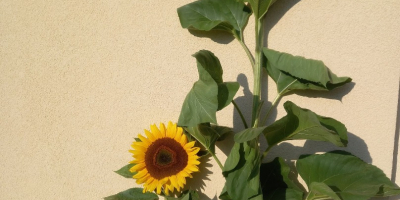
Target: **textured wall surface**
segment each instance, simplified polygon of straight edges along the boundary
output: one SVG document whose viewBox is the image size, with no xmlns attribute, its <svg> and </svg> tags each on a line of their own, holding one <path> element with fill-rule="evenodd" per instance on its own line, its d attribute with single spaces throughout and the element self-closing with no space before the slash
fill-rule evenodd
<svg viewBox="0 0 400 200">
<path fill-rule="evenodd" d="M 134 181 L 122 178 L 113 172 L 132 160 L 128 150 L 135 136 L 153 123 L 177 121 L 183 100 L 197 77 L 196 61 L 191 55 L 201 49 L 211 50 L 221 61 L 226 81 L 239 81 L 242 86 L 237 95 L 237 101 L 243 109 L 250 109 L 251 102 L 252 74 L 248 60 L 239 43 L 222 34 L 217 34 L 210 39 L 206 34 L 191 33 L 181 28 L 175 9 L 192 1 L 188 0 L 162 1 L 158 0 L 84 1 L 36 0 L 26 1 L 0 0 L 0 183 L 0 199 L 98 199 L 135 186 Z M 330 93 L 318 93 L 300 92 L 294 95 L 284 97 L 273 115 L 277 120 L 286 114 L 281 104 L 289 99 L 302 107 L 306 107 L 321 115 L 333 117 L 344 123 L 349 131 L 349 146 L 346 150 L 379 167 L 400 185 L 399 165 L 393 165 L 400 68 L 400 0 L 370 0 L 356 1 L 334 0 L 280 0 L 271 8 L 265 28 L 268 32 L 266 45 L 273 49 L 324 61 L 327 66 L 338 75 L 352 77 L 355 82 Z M 210 159 L 201 166 L 202 172 L 195 175 L 201 181 L 191 181 L 191 187 L 205 192 L 204 199 L 216 199 L 224 184 L 224 180 L 217 165 Z M 312 142 L 284 143 L 273 149 L 267 160 L 279 155 L 294 161 L 300 154 L 326 151 L 337 148 L 324 143 Z M 219 124 L 233 127 L 240 131 L 237 114 L 231 105 L 217 115 Z M 252 17 L 245 33 L 246 41 L 250 48 L 254 48 Z M 224 161 L 229 151 L 228 142 L 218 144 L 217 155 Z M 273 81 L 265 79 L 270 91 L 262 96 L 270 101 L 274 99 L 276 91 Z"/>
</svg>

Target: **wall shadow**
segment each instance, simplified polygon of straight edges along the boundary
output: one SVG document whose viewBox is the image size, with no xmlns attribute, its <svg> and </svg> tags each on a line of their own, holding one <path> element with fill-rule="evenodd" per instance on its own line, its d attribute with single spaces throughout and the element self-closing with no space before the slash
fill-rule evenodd
<svg viewBox="0 0 400 200">
<path fill-rule="evenodd" d="M 246 121 L 249 127 L 250 125 L 251 127 L 251 122 L 252 112 L 251 107 L 252 109 L 252 99 L 253 95 L 250 90 L 249 88 L 247 76 L 243 74 L 242 73 L 237 76 L 237 81 L 240 85 L 244 95 L 236 98 L 234 100 L 242 112 Z M 234 108 L 233 115 L 233 128 L 234 132 L 238 132 L 244 129 L 245 128 L 243 124 L 240 116 L 237 110 L 235 109 Z"/>
<path fill-rule="evenodd" d="M 295 146 L 287 142 L 283 142 L 276 146 L 277 147 L 272 148 L 268 155 L 264 160 L 264 162 L 268 162 L 272 160 L 276 157 L 282 157 L 290 161 L 294 161 L 298 159 L 300 155 L 309 154 L 314 154 L 318 152 L 327 152 L 335 150 L 342 150 L 350 152 L 364 161 L 368 163 L 372 163 L 372 159 L 369 152 L 366 144 L 363 139 L 349 132 L 348 135 L 348 147 L 338 147 L 328 142 L 324 142 L 308 140 L 304 143 L 303 147 L 299 146 Z"/>
<path fill-rule="evenodd" d="M 267 18 L 264 21 L 264 29 L 265 35 L 264 46 L 268 48 L 268 35 L 270 31 L 285 14 L 290 9 L 299 2 L 302 0 L 281 0 L 275 2 L 268 11 L 265 17 Z"/>
<path fill-rule="evenodd" d="M 356 83 L 355 82 L 352 82 L 348 83 L 331 91 L 320 91 L 302 90 L 294 91 L 294 93 L 300 96 L 303 96 L 313 98 L 321 98 L 332 99 L 342 101 L 342 98 L 350 92 L 355 87 Z"/>
<path fill-rule="evenodd" d="M 210 181 L 211 180 L 207 177 L 214 172 L 209 169 L 213 166 L 210 164 L 211 160 L 210 156 L 200 157 L 200 163 L 198 166 L 200 171 L 196 173 L 192 173 L 193 178 L 189 178 L 185 180 L 187 180 L 187 184 L 185 186 L 182 190 L 183 191 L 191 189 L 197 191 L 200 197 L 200 199 L 210 200 L 212 199 L 201 192 L 206 190 L 205 189 L 206 185 L 205 186 L 204 180 L 206 180 Z M 214 197 L 213 200 L 215 199 Z"/>
<path fill-rule="evenodd" d="M 204 38 L 210 38 L 211 40 L 220 44 L 227 44 L 234 40 L 235 39 L 233 35 L 227 32 L 222 31 L 210 30 L 212 31 L 207 31 L 193 30 L 189 29 L 189 32 L 193 35 L 197 37 Z"/>
</svg>

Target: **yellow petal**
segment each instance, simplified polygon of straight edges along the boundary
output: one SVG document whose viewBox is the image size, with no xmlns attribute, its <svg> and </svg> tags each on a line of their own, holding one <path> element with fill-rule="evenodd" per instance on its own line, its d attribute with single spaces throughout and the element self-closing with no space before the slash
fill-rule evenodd
<svg viewBox="0 0 400 200">
<path fill-rule="evenodd" d="M 178 183 L 181 188 L 183 188 L 186 183 L 186 179 L 183 177 L 178 175 L 177 177 L 178 179 Z"/>
<path fill-rule="evenodd" d="M 152 133 L 145 129 L 144 131 L 146 135 L 150 142 L 153 142 L 157 139 Z"/>
<path fill-rule="evenodd" d="M 137 172 L 141 170 L 145 167 L 145 163 L 139 163 L 137 164 L 131 168 L 130 167 L 130 172 L 133 172 L 131 173 L 136 172 Z"/>
<path fill-rule="evenodd" d="M 167 136 L 166 133 L 166 128 L 164 124 L 165 123 L 160 123 L 159 129 L 162 135 Z"/>
<path fill-rule="evenodd" d="M 151 131 L 153 134 L 157 139 L 165 137 L 166 136 L 162 134 L 155 124 L 154 124 L 150 126 Z"/>
<path fill-rule="evenodd" d="M 170 138 L 174 138 L 176 134 L 176 124 L 174 124 L 170 121 L 169 120 L 167 131 L 169 135 Z"/>
<path fill-rule="evenodd" d="M 138 184 L 141 184 L 145 182 L 146 180 L 147 182 L 147 180 L 150 176 L 150 174 L 146 174 L 145 176 L 136 180 L 137 185 Z"/>
<path fill-rule="evenodd" d="M 153 179 L 155 180 L 149 184 L 148 191 L 153 192 L 156 188 L 158 185 L 158 180 L 157 179 Z"/>
<path fill-rule="evenodd" d="M 147 175 L 148 172 L 147 169 L 144 169 L 140 171 L 135 175 L 134 174 L 133 178 L 138 179 L 144 177 L 146 175 Z"/>
<path fill-rule="evenodd" d="M 161 189 L 162 185 L 160 184 L 158 184 L 157 187 L 157 192 L 156 190 L 157 194 L 161 194 Z"/>
<path fill-rule="evenodd" d="M 182 146 L 185 146 L 187 142 L 187 138 L 185 134 L 184 134 L 181 136 L 180 143 Z"/>
<path fill-rule="evenodd" d="M 170 176 L 170 181 L 172 186 L 173 185 L 177 190 L 179 187 L 179 186 L 177 178 L 175 175 L 171 175 L 173 176 Z"/>
<path fill-rule="evenodd" d="M 138 134 L 138 138 L 144 143 L 148 145 L 152 144 L 151 143 L 151 141 L 147 138 L 140 134 Z"/>
<path fill-rule="evenodd" d="M 194 141 L 187 143 L 184 147 L 184 148 L 189 150 L 190 149 L 195 145 L 195 141 Z"/>
<path fill-rule="evenodd" d="M 180 142 L 182 134 L 181 132 L 179 135 L 179 132 L 176 132 L 174 139 L 175 141 Z"/>
<path fill-rule="evenodd" d="M 199 169 L 197 166 L 190 165 L 185 168 L 188 169 L 192 171 L 192 172 L 196 172 L 200 170 Z"/>
</svg>

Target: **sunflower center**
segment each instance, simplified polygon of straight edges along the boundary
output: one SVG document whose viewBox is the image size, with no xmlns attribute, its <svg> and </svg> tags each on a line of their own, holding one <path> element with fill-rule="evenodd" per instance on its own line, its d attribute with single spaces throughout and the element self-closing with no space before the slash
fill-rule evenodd
<svg viewBox="0 0 400 200">
<path fill-rule="evenodd" d="M 168 176 L 176 175 L 186 167 L 188 163 L 188 155 L 185 149 L 180 143 L 175 140 L 171 138 L 166 137 L 158 139 L 151 144 L 148 148 L 145 154 L 145 160 L 146 168 L 152 177 L 157 179 L 161 179 Z"/>
<path fill-rule="evenodd" d="M 161 169 L 164 168 L 168 167 L 176 163 L 176 154 L 174 151 L 167 147 L 163 145 L 157 149 L 156 155 L 155 153 L 153 159 L 153 164 Z"/>
</svg>

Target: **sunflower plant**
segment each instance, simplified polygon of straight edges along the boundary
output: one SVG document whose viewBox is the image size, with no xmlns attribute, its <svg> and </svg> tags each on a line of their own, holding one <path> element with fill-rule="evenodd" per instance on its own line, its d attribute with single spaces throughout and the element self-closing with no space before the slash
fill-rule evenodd
<svg viewBox="0 0 400 200">
<path fill-rule="evenodd" d="M 339 147 L 346 147 L 348 142 L 346 126 L 336 119 L 319 115 L 308 109 L 299 107 L 295 103 L 288 101 L 282 105 L 288 114 L 267 126 L 265 125 L 271 111 L 275 109 L 282 96 L 295 94 L 291 91 L 302 90 L 329 91 L 353 81 L 348 77 L 335 75 L 322 61 L 310 59 L 281 52 L 264 47 L 265 30 L 263 26 L 266 13 L 276 0 L 199 0 L 178 8 L 178 15 L 183 28 L 200 31 L 222 31 L 233 36 L 240 43 L 249 59 L 249 63 L 253 70 L 254 83 L 252 108 L 241 108 L 235 103 L 234 98 L 240 86 L 238 82 L 224 82 L 222 69 L 219 59 L 209 50 L 201 50 L 193 55 L 196 60 L 199 77 L 185 98 L 177 124 L 170 122 L 166 125 L 162 123 L 158 126 L 152 125 L 133 141 L 131 151 L 134 160 L 116 172 L 124 177 L 136 179 L 136 183 L 144 188 L 133 188 L 105 198 L 107 200 L 149 200 L 158 199 L 161 194 L 165 199 L 200 200 L 198 191 L 189 190 L 185 187 L 187 178 L 192 178 L 192 174 L 198 172 L 201 158 L 200 152 L 204 151 L 216 160 L 226 181 L 224 187 L 219 196 L 221 200 L 275 200 L 303 200 L 331 199 L 336 200 L 361 200 L 370 198 L 391 196 L 400 194 L 400 188 L 389 180 L 381 170 L 346 151 L 334 151 L 316 155 L 304 155 L 299 157 L 294 168 L 289 167 L 284 158 L 277 157 L 271 162 L 263 163 L 263 160 L 274 146 L 288 140 L 312 140 L 332 143 Z M 244 129 L 234 134 L 234 144 L 224 164 L 220 161 L 215 152 L 215 143 L 234 131 L 230 128 L 218 125 L 216 113 L 232 103 L 240 116 Z M 263 102 L 261 98 L 261 78 L 268 75 L 276 82 L 278 94 L 266 112 L 262 112 Z M 243 33 L 251 14 L 255 17 L 255 52 L 251 51 L 244 42 Z M 291 176 L 294 171 L 299 174 L 306 184 L 307 189 Z M 246 119 L 240 109 L 252 109 L 252 119 Z M 264 137 L 267 142 L 267 148 L 260 148 L 260 137 Z"/>
</svg>

